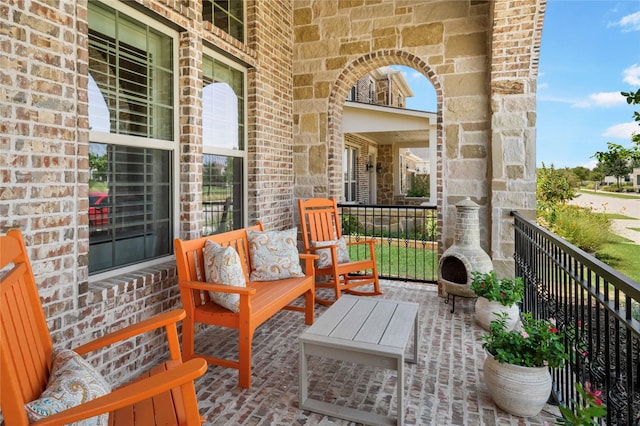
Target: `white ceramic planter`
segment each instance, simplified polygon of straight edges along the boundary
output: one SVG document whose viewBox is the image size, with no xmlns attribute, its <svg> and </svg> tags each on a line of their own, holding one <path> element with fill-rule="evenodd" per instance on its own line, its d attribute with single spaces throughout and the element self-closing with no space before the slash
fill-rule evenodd
<svg viewBox="0 0 640 426">
<path fill-rule="evenodd" d="M 490 301 L 483 297 L 478 297 L 475 306 L 475 322 L 485 330 L 489 330 L 490 322 L 495 320 L 498 318 L 493 313 L 505 312 L 508 314 L 508 318 L 506 322 L 506 327 L 507 331 L 514 329 L 519 319 L 519 310 L 518 305 L 506 306 L 494 301 Z"/>
<path fill-rule="evenodd" d="M 539 414 L 549 398 L 552 387 L 552 379 L 547 367 L 526 367 L 497 362 L 493 356 L 487 353 L 487 357 L 484 363 L 484 380 L 495 404 L 503 410 L 511 414 L 522 417 L 530 417 Z"/>
</svg>

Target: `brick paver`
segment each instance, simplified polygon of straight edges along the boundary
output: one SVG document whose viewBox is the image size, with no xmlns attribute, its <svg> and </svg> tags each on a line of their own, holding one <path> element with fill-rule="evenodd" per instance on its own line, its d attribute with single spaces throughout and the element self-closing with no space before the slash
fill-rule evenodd
<svg viewBox="0 0 640 426">
<path fill-rule="evenodd" d="M 420 342 L 418 364 L 405 364 L 406 384 L 405 425 L 543 425 L 545 421 L 553 423 L 555 407 L 547 405 L 539 416 L 525 419 L 512 416 L 495 407 L 482 380 L 482 366 L 485 356 L 480 340 L 483 330 L 473 322 L 473 300 L 457 300 L 455 313 L 451 314 L 450 309 L 437 294 L 435 285 L 383 281 L 384 295 L 378 297 L 418 302 L 420 306 Z M 254 366 L 251 390 L 237 387 L 237 374 L 235 370 L 210 366 L 207 373 L 196 382 L 201 413 L 210 425 L 355 425 L 355 423 L 298 409 L 298 337 L 306 327 L 300 313 L 286 311 L 278 314 L 258 329 L 254 337 Z M 334 403 L 377 412 L 384 415 L 396 415 L 395 372 L 342 362 L 311 357 L 309 361 L 310 375 L 310 395 Z M 199 333 L 196 343 L 204 352 L 221 355 L 235 353 L 235 331 L 211 327 Z M 316 317 L 321 315 L 327 308 L 317 305 Z"/>
</svg>

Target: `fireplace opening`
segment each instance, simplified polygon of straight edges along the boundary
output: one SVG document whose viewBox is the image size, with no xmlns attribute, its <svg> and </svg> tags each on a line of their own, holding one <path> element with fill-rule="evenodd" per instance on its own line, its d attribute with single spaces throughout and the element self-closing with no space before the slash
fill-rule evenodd
<svg viewBox="0 0 640 426">
<path fill-rule="evenodd" d="M 467 284 L 468 279 L 468 275 L 464 263 L 460 259 L 450 256 L 443 259 L 440 272 L 442 279 L 452 283 L 464 285 Z"/>
</svg>

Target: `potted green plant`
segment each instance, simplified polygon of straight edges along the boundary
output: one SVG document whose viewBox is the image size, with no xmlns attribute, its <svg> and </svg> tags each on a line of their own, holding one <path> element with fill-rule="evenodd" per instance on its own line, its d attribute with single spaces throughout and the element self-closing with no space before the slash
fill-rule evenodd
<svg viewBox="0 0 640 426">
<path fill-rule="evenodd" d="M 495 321 L 491 322 L 488 334 L 482 336 L 483 347 L 488 355 L 484 363 L 484 380 L 496 405 L 511 414 L 524 417 L 535 416 L 541 411 L 549 397 L 552 383 L 549 368 L 558 368 L 563 366 L 567 356 L 562 335 L 556 327 L 554 320 L 535 320 L 530 313 L 522 313 L 520 326 L 514 330 L 506 330 L 506 314 L 500 313 Z"/>
<path fill-rule="evenodd" d="M 522 301 L 524 290 L 524 282 L 522 278 L 518 277 L 511 279 L 505 278 L 501 279 L 497 277 L 496 273 L 492 271 L 485 273 L 474 271 L 472 274 L 471 288 L 478 297 L 475 306 L 475 320 L 483 329 L 488 330 L 490 322 L 496 319 L 495 313 L 505 312 L 508 316 L 505 324 L 508 330 L 513 329 L 517 323 L 519 318 L 519 311 L 518 302 Z"/>
</svg>

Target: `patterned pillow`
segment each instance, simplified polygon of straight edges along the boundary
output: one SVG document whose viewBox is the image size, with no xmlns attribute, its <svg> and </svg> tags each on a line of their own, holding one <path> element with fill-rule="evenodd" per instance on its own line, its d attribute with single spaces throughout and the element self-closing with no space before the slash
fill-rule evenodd
<svg viewBox="0 0 640 426">
<path fill-rule="evenodd" d="M 207 240 L 203 249 L 205 273 L 205 277 L 208 282 L 238 287 L 246 287 L 246 282 L 244 273 L 242 266 L 240 257 L 235 249 L 232 246 L 224 247 L 214 242 Z M 209 291 L 209 295 L 212 301 L 236 313 L 239 313 L 239 308 L 240 296 L 237 294 Z"/>
<path fill-rule="evenodd" d="M 297 228 L 293 228 L 285 231 L 263 231 L 247 230 L 252 268 L 250 275 L 250 281 L 268 281 L 294 277 L 300 277 L 304 276 L 299 259 L 297 245 Z"/>
<path fill-rule="evenodd" d="M 90 364 L 74 351 L 66 349 L 53 352 L 52 368 L 47 386 L 39 399 L 26 403 L 25 408 L 30 422 L 41 420 L 53 414 L 58 413 L 111 392 L 111 387 L 104 379 Z M 95 417 L 70 424 L 74 426 L 107 426 L 109 414 L 106 413 Z"/>
<path fill-rule="evenodd" d="M 347 263 L 351 261 L 346 242 L 342 236 L 340 239 L 327 241 L 315 242 L 311 243 L 315 247 L 325 247 L 338 244 L 336 248 L 337 252 L 338 264 Z M 319 268 L 325 268 L 332 265 L 331 248 L 316 250 L 315 252 L 319 257 L 315 265 Z"/>
</svg>

